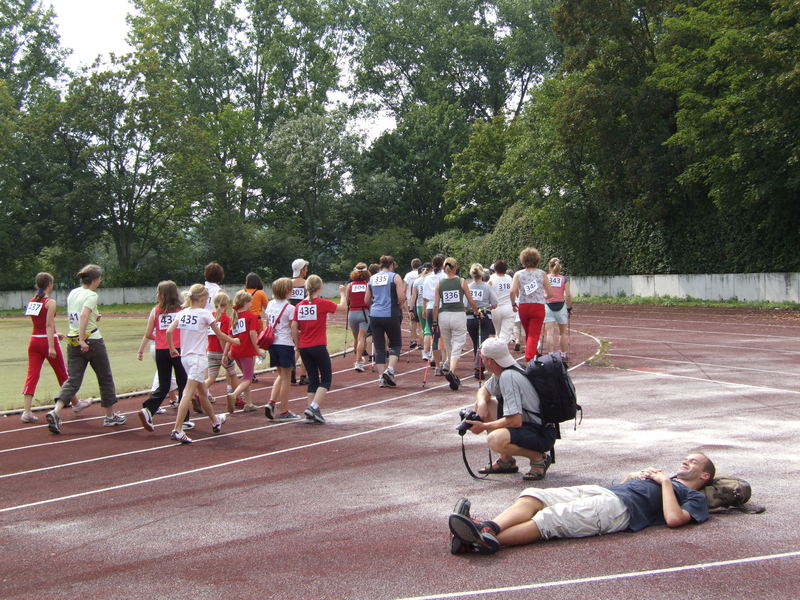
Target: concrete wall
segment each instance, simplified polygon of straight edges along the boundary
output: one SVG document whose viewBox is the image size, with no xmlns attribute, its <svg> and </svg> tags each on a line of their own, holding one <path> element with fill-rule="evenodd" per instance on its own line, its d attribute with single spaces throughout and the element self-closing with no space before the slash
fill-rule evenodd
<svg viewBox="0 0 800 600">
<path fill-rule="evenodd" d="M 101 287 L 98 291 L 101 304 L 155 304 L 156 291 L 154 286 L 142 288 L 111 288 Z M 33 295 L 35 290 L 16 291 L 0 292 L 0 310 L 22 309 Z M 337 283 L 323 283 L 323 296 L 333 298 L 339 296 Z M 55 290 L 52 296 L 60 307 L 66 306 L 66 300 L 69 290 Z M 231 299 L 240 288 L 223 286 Z M 270 296 L 271 292 L 267 290 Z"/>
</svg>

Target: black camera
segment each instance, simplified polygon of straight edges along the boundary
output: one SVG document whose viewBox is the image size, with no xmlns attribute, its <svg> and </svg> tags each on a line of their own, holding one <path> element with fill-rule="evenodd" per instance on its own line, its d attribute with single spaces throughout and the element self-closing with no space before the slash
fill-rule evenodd
<svg viewBox="0 0 800 600">
<path fill-rule="evenodd" d="M 458 434 L 461 436 L 465 435 L 466 431 L 472 427 L 472 424 L 466 422 L 469 421 L 483 421 L 481 417 L 473 409 L 461 409 L 460 413 L 461 423 L 457 427 Z"/>
</svg>

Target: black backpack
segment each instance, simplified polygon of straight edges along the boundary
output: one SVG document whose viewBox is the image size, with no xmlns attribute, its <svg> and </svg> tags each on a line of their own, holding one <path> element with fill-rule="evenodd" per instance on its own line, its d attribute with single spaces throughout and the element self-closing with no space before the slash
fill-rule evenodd
<svg viewBox="0 0 800 600">
<path fill-rule="evenodd" d="M 537 414 L 544 424 L 556 424 L 575 419 L 577 424 L 577 414 L 580 410 L 582 421 L 582 407 L 578 404 L 574 386 L 565 366 L 557 352 L 539 356 L 539 357 L 529 362 L 525 371 L 525 375 L 533 385 L 539 397 L 541 414 Z"/>
</svg>

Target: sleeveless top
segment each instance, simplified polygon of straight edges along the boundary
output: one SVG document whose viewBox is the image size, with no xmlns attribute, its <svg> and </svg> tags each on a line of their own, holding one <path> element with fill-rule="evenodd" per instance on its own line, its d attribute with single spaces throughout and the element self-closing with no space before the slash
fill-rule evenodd
<svg viewBox="0 0 800 600">
<path fill-rule="evenodd" d="M 565 298 L 565 287 L 569 279 L 566 275 L 548 275 L 549 282 L 551 287 L 552 296 L 548 298 L 548 302 L 564 302 Z"/>
<path fill-rule="evenodd" d="M 361 311 L 369 308 L 365 302 L 365 297 L 368 285 L 368 281 L 351 281 L 349 284 L 349 311 Z"/>
<path fill-rule="evenodd" d="M 40 300 L 36 300 L 34 296 L 27 304 L 25 315 L 31 318 L 33 328 L 32 335 L 42 336 L 47 334 L 46 325 L 46 304 L 50 298 L 44 295 Z"/>
<path fill-rule="evenodd" d="M 537 269 L 530 271 L 524 269 L 518 272 L 520 285 L 519 294 L 517 301 L 519 304 L 526 303 L 539 303 L 544 304 L 545 300 L 545 291 L 543 281 L 545 274 L 543 270 Z"/>
<path fill-rule="evenodd" d="M 181 309 L 179 308 L 167 313 L 161 313 L 157 305 L 154 309 L 155 321 L 154 319 L 155 346 L 156 350 L 163 350 L 169 348 L 167 337 L 167 330 L 174 320 L 176 315 Z M 173 332 L 173 342 L 176 349 L 180 349 L 180 331 L 177 327 Z"/>
<path fill-rule="evenodd" d="M 384 318 L 400 316 L 400 309 L 398 303 L 397 291 L 394 281 L 395 273 L 392 271 L 380 271 L 369 278 L 369 286 L 372 297 L 372 302 L 370 308 L 370 317 Z"/>
<path fill-rule="evenodd" d="M 439 312 L 465 312 L 464 299 L 465 295 L 462 288 L 462 277 L 455 277 L 453 278 L 444 278 L 439 281 L 439 289 L 440 293 L 439 298 L 441 302 Z"/>
</svg>

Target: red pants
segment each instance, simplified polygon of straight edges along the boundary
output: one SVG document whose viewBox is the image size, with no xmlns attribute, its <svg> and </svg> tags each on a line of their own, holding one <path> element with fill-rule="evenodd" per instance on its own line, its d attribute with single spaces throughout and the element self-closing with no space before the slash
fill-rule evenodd
<svg viewBox="0 0 800 600">
<path fill-rule="evenodd" d="M 28 348 L 28 371 L 23 391 L 23 395 L 34 395 L 40 378 L 41 370 L 44 361 L 47 360 L 52 367 L 59 385 L 61 385 L 68 379 L 67 369 L 60 345 L 56 337 L 55 342 L 56 357 L 52 358 L 48 356 L 48 339 L 45 337 L 31 337 Z"/>
<path fill-rule="evenodd" d="M 525 361 L 529 361 L 535 357 L 537 353 L 539 340 L 545 315 L 545 305 L 542 303 L 522 303 L 518 305 L 520 320 L 526 335 Z"/>
</svg>

